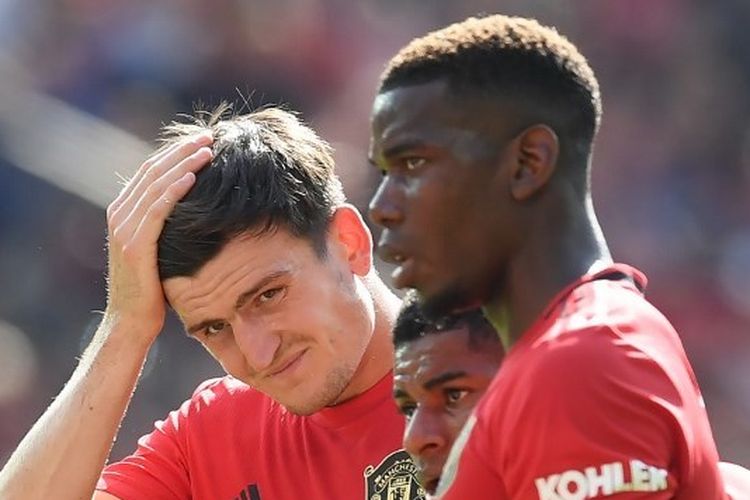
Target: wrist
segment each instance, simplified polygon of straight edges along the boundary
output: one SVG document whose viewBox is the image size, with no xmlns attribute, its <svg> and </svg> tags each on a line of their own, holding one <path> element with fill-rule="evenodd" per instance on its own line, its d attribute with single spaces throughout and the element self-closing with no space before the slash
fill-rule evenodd
<svg viewBox="0 0 750 500">
<path fill-rule="evenodd" d="M 161 325 L 154 322 L 147 322 L 140 318 L 130 316 L 111 311 L 105 311 L 97 331 L 95 338 L 99 338 L 103 341 L 121 343 L 128 346 L 132 349 L 139 349 L 148 351 L 158 335 L 161 329 Z"/>
</svg>

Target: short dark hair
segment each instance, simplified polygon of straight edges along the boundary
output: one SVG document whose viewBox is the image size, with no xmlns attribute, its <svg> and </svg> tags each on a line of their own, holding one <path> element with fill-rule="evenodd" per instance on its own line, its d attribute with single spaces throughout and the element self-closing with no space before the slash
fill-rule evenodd
<svg viewBox="0 0 750 500">
<path fill-rule="evenodd" d="M 495 342 L 499 344 L 500 340 L 494 328 L 485 317 L 480 309 L 476 309 L 464 312 L 451 314 L 438 318 L 426 316 L 421 306 L 416 292 L 410 290 L 405 297 L 393 330 L 393 346 L 398 347 L 428 335 L 441 333 L 447 331 L 466 327 L 469 337 L 469 346 L 473 349 L 479 349 L 486 345 L 486 342 Z"/>
<path fill-rule="evenodd" d="M 553 28 L 544 26 L 532 19 L 499 15 L 472 17 L 415 39 L 403 48 L 391 59 L 381 77 L 378 93 L 383 93 L 396 87 L 428 83 L 434 80 L 445 79 L 457 93 L 462 90 L 477 90 L 490 97 L 503 99 L 520 107 L 530 120 L 540 120 L 551 127 L 560 136 L 561 154 L 580 163 L 590 155 L 592 143 L 601 119 L 601 100 L 598 82 L 586 59 L 573 44 Z"/>
<path fill-rule="evenodd" d="M 195 184 L 184 198 L 177 204 L 164 226 L 158 242 L 158 266 L 161 280 L 177 276 L 193 276 L 203 265 L 217 254 L 231 238 L 247 232 L 260 236 L 282 228 L 297 237 L 309 239 L 320 256 L 325 254 L 325 238 L 333 213 L 345 200 L 341 183 L 334 171 L 334 163 L 329 145 L 292 113 L 276 107 L 268 107 L 241 115 L 227 116 L 230 107 L 223 105 L 211 114 L 199 114 L 189 123 L 173 123 L 165 128 L 165 148 L 186 137 L 208 129 L 214 134 L 213 158 L 209 164 L 198 172 Z"/>
</svg>

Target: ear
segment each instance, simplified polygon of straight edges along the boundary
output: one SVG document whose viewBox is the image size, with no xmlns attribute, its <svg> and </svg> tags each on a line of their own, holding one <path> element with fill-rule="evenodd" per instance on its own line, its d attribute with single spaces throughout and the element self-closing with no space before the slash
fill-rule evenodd
<svg viewBox="0 0 750 500">
<path fill-rule="evenodd" d="M 540 124 L 527 128 L 516 137 L 518 147 L 517 152 L 517 160 L 514 164 L 511 174 L 511 194 L 515 200 L 520 201 L 526 200 L 539 191 L 550 179 L 556 167 L 559 154 L 559 141 L 557 135 L 549 126 Z"/>
<path fill-rule="evenodd" d="M 372 256 L 373 242 L 371 233 L 358 210 L 350 204 L 344 204 L 335 210 L 329 232 L 329 238 L 332 238 L 332 242 L 338 243 L 337 247 L 343 252 L 352 272 L 360 276 L 368 275 L 372 267 Z"/>
</svg>

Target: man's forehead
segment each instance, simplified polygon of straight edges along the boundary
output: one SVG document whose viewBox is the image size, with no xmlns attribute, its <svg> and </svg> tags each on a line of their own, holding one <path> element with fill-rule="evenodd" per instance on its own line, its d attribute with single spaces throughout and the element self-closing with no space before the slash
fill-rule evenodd
<svg viewBox="0 0 750 500">
<path fill-rule="evenodd" d="M 380 134 L 387 138 L 389 128 L 398 125 L 402 125 L 427 114 L 432 115 L 439 110 L 433 105 L 437 102 L 442 102 L 447 96 L 447 84 L 442 79 L 421 84 L 395 87 L 378 94 L 374 101 L 371 119 L 374 131 L 380 131 Z"/>
<path fill-rule="evenodd" d="M 225 247 L 194 275 L 189 277 L 174 277 L 164 281 L 163 286 L 168 302 L 182 318 L 195 315 L 196 308 L 201 309 L 212 303 L 219 295 L 228 300 L 234 294 L 238 295 L 261 282 L 270 276 L 292 275 L 299 271 L 303 264 L 292 238 L 279 231 L 272 235 L 253 236 L 249 235 L 238 236 L 229 242 Z"/>
<path fill-rule="evenodd" d="M 471 350 L 469 346 L 467 330 L 463 326 L 455 329 L 429 333 L 418 338 L 404 343 L 397 347 L 395 355 L 397 364 L 405 365 L 415 363 L 420 366 L 436 366 L 451 364 L 461 360 L 469 354 Z"/>
<path fill-rule="evenodd" d="M 458 140 L 477 139 L 486 135 L 494 139 L 501 130 L 503 137 L 511 123 L 507 119 L 513 114 L 511 105 L 471 91 L 455 96 L 446 80 L 437 80 L 425 84 L 408 86 L 396 87 L 377 95 L 373 106 L 371 138 L 369 152 L 371 160 L 378 161 L 380 155 L 387 154 L 389 150 L 409 143 L 442 145 L 446 147 Z"/>
</svg>

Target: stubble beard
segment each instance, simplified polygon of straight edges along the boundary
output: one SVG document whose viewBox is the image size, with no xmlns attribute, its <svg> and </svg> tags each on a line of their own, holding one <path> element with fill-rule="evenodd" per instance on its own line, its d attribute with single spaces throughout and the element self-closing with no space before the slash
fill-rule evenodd
<svg viewBox="0 0 750 500">
<path fill-rule="evenodd" d="M 346 364 L 341 364 L 333 368 L 327 375 L 322 385 L 312 396 L 308 397 L 303 401 L 289 403 L 284 405 L 287 410 L 296 415 L 303 416 L 308 416 L 315 413 L 328 406 L 332 406 L 337 403 L 341 395 L 349 385 L 357 368 Z"/>
</svg>

